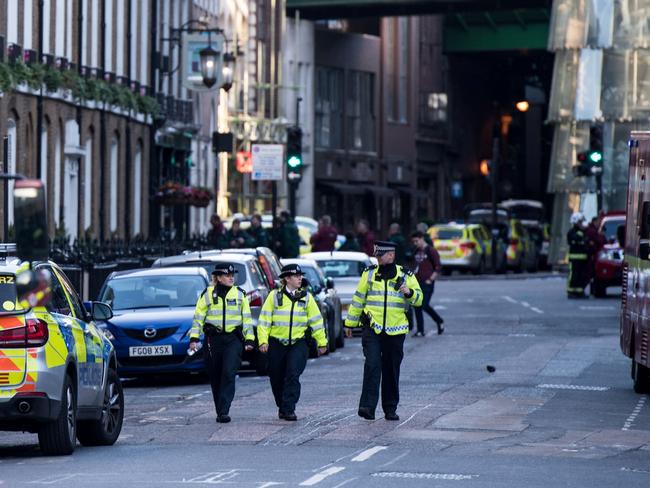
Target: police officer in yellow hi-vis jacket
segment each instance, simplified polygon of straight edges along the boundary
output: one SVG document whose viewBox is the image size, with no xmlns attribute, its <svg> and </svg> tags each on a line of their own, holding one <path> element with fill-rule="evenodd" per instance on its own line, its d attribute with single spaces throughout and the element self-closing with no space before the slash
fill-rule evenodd
<svg viewBox="0 0 650 488">
<path fill-rule="evenodd" d="M 246 293 L 241 288 L 234 286 L 234 265 L 226 263 L 218 263 L 213 272 L 213 285 L 209 286 L 199 298 L 196 305 L 192 327 L 190 333 L 190 350 L 197 351 L 200 334 L 203 330 L 206 344 L 206 369 L 210 379 L 212 392 L 217 414 L 217 422 L 224 423 L 230 422 L 229 410 L 235 393 L 236 374 L 241 364 L 242 348 L 243 341 L 247 351 L 253 350 L 255 338 L 250 308 Z"/>
<path fill-rule="evenodd" d="M 396 245 L 388 241 L 376 241 L 374 253 L 380 264 L 371 266 L 363 272 L 352 301 L 345 323 L 347 336 L 352 336 L 351 328 L 363 326 L 362 346 L 365 358 L 362 393 L 359 404 L 358 415 L 369 420 L 374 420 L 381 382 L 382 406 L 386 420 L 400 420 L 396 412 L 399 400 L 399 381 L 400 367 L 403 356 L 403 343 L 409 328 L 406 312 L 409 306 L 421 306 L 423 295 L 415 275 L 394 263 Z"/>
<path fill-rule="evenodd" d="M 295 407 L 299 399 L 301 386 L 299 379 L 306 365 L 308 357 L 308 347 L 305 334 L 309 328 L 317 344 L 319 355 L 326 353 L 327 340 L 319 308 L 313 296 L 301 287 L 303 275 L 300 265 L 292 264 L 283 267 L 280 276 L 283 282 L 281 289 L 272 291 L 267 298 L 260 313 L 257 329 L 257 335 L 260 353 L 268 353 L 268 365 L 270 381 L 278 412 L 279 418 L 289 421 L 296 421 Z"/>
</svg>

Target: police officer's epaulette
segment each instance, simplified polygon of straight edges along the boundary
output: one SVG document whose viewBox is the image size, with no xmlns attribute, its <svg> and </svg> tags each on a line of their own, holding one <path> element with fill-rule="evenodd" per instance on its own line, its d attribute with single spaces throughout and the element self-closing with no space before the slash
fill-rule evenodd
<svg viewBox="0 0 650 488">
<path fill-rule="evenodd" d="M 208 289 L 208 287 L 206 287 L 201 293 L 199 298 L 203 298 L 203 297 L 206 293 Z"/>
<path fill-rule="evenodd" d="M 370 271 L 370 270 L 378 268 L 378 265 L 377 264 L 373 264 L 369 266 L 364 270 L 364 272 L 366 271 Z"/>
<path fill-rule="evenodd" d="M 246 291 L 241 287 L 238 286 L 237 289 L 245 295 L 246 295 Z"/>
<path fill-rule="evenodd" d="M 404 274 L 407 276 L 413 276 L 414 274 L 412 270 L 403 269 Z"/>
</svg>

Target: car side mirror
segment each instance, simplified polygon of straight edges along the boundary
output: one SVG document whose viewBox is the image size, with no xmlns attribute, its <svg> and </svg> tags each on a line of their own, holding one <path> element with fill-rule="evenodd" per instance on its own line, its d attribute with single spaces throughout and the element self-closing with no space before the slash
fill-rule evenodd
<svg viewBox="0 0 650 488">
<path fill-rule="evenodd" d="M 329 290 L 334 288 L 334 282 L 333 278 L 329 277 L 327 277 L 326 280 L 326 288 Z"/>
<path fill-rule="evenodd" d="M 105 321 L 110 319 L 114 316 L 112 308 L 108 304 L 101 302 L 96 301 L 92 302 L 91 309 L 91 316 L 93 320 L 98 321 Z"/>
<path fill-rule="evenodd" d="M 49 253 L 49 242 L 47 224 L 44 184 L 39 180 L 29 179 L 20 179 L 15 181 L 13 194 L 14 202 L 14 223 L 16 240 L 17 256 L 23 261 L 44 261 L 48 259 Z"/>
</svg>

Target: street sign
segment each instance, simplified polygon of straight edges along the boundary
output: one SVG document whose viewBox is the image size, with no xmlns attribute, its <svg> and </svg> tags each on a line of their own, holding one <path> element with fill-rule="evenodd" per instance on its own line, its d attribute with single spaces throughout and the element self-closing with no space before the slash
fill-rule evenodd
<svg viewBox="0 0 650 488">
<path fill-rule="evenodd" d="M 458 181 L 454 181 L 451 185 L 451 197 L 455 199 L 459 199 L 463 197 L 463 189 L 462 182 Z"/>
<path fill-rule="evenodd" d="M 252 180 L 281 180 L 283 177 L 284 155 L 284 146 L 281 144 L 252 144 Z"/>
</svg>

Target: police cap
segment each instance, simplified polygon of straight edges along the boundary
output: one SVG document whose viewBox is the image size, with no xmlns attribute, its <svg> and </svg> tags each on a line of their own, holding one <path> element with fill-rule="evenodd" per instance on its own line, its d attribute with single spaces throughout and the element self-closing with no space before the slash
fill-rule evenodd
<svg viewBox="0 0 650 488">
<path fill-rule="evenodd" d="M 392 251 L 396 251 L 396 244 L 390 241 L 376 241 L 374 247 L 374 255 L 377 256 L 382 256 L 382 255 Z"/>
<path fill-rule="evenodd" d="M 212 272 L 213 275 L 226 275 L 233 274 L 236 272 L 235 268 L 232 264 L 228 263 L 217 263 L 215 266 L 214 270 Z"/>
<path fill-rule="evenodd" d="M 280 278 L 284 278 L 289 276 L 302 275 L 304 274 L 301 268 L 298 264 L 290 264 L 283 266 L 281 271 Z"/>
</svg>

